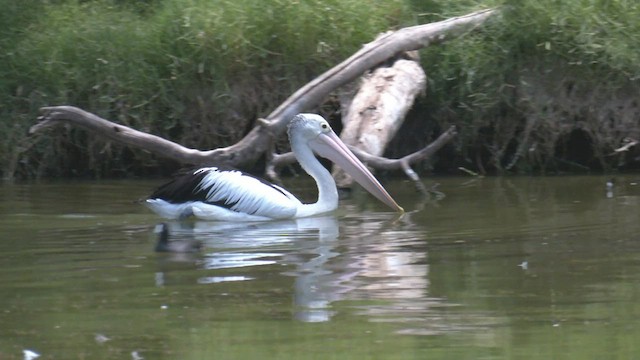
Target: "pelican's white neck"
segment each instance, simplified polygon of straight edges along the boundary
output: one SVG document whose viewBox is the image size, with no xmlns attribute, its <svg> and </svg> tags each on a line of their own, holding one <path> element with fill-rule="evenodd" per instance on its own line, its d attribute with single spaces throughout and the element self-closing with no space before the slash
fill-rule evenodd
<svg viewBox="0 0 640 360">
<path fill-rule="evenodd" d="M 307 140 L 301 135 L 294 133 L 290 133 L 290 141 L 292 150 L 301 166 L 316 182 L 318 190 L 318 202 L 311 204 L 304 204 L 297 209 L 296 217 L 305 217 L 328 212 L 335 210 L 338 206 L 338 194 L 335 182 L 329 171 L 325 168 L 315 156 L 309 145 Z"/>
</svg>

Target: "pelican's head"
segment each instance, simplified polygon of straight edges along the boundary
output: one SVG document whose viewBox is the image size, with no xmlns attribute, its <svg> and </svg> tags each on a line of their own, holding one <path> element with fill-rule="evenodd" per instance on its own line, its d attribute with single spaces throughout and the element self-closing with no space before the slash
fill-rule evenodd
<svg viewBox="0 0 640 360">
<path fill-rule="evenodd" d="M 302 137 L 307 141 L 315 139 L 320 135 L 333 132 L 327 120 L 326 120 L 321 116 L 317 114 L 305 113 L 301 113 L 294 117 L 289 124 L 288 129 L 288 134 L 290 139 L 296 136 Z"/>
<path fill-rule="evenodd" d="M 318 155 L 330 160 L 339 166 L 370 193 L 393 209 L 400 212 L 405 212 L 393 199 L 368 169 L 348 148 L 333 131 L 327 121 L 320 115 L 307 113 L 303 113 L 295 116 L 291 121 L 288 128 L 288 134 L 293 146 L 294 141 L 303 140 L 312 151 Z"/>
</svg>

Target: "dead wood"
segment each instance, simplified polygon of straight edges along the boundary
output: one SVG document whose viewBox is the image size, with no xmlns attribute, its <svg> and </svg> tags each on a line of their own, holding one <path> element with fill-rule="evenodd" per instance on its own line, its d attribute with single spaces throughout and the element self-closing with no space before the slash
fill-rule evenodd
<svg viewBox="0 0 640 360">
<path fill-rule="evenodd" d="M 29 132 L 33 134 L 41 132 L 44 129 L 56 125 L 61 121 L 75 125 L 103 136 L 117 142 L 144 150 L 188 164 L 197 164 L 206 163 L 211 151 L 203 151 L 187 148 L 181 145 L 157 136 L 108 121 L 96 115 L 72 106 L 56 106 L 40 108 L 43 114 L 40 118 L 40 122 L 32 126 Z"/>
<path fill-rule="evenodd" d="M 349 147 L 356 156 L 370 167 L 379 170 L 395 170 L 402 169 L 407 176 L 411 179 L 420 191 L 427 192 L 420 180 L 419 176 L 411 167 L 410 165 L 430 159 L 437 151 L 452 140 L 457 136 L 457 130 L 455 126 L 451 126 L 430 144 L 418 151 L 397 159 L 391 159 L 370 154 L 362 150 L 355 146 L 349 145 Z M 279 182 L 278 173 L 277 169 L 292 163 L 296 162 L 295 155 L 291 152 L 280 154 L 273 154 L 267 165 L 266 175 L 274 181 Z"/>
<path fill-rule="evenodd" d="M 96 115 L 72 106 L 57 106 L 41 108 L 40 122 L 31 127 L 30 133 L 35 134 L 52 125 L 62 122 L 79 126 L 115 141 L 184 163 L 197 165 L 218 163 L 241 167 L 245 167 L 253 163 L 270 150 L 274 138 L 283 134 L 290 119 L 297 113 L 309 110 L 319 105 L 334 90 L 354 80 L 370 69 L 404 52 L 415 50 L 455 38 L 478 26 L 497 12 L 493 9 L 488 9 L 434 23 L 404 28 L 387 34 L 364 46 L 360 50 L 344 61 L 326 72 L 298 90 L 247 134 L 244 138 L 232 146 L 203 151 L 188 148 L 165 139 L 120 125 L 101 118 Z"/>
<path fill-rule="evenodd" d="M 415 53 L 396 60 L 389 66 L 380 66 L 362 79 L 360 88 L 350 103 L 348 109 L 342 118 L 344 126 L 340 136 L 344 143 L 355 146 L 372 155 L 381 156 L 403 123 L 407 113 L 412 106 L 417 96 L 424 93 L 426 89 L 426 75 L 419 63 L 419 56 Z M 352 185 L 353 179 L 340 168 L 334 166 L 333 175 L 339 187 L 346 188 Z"/>
</svg>

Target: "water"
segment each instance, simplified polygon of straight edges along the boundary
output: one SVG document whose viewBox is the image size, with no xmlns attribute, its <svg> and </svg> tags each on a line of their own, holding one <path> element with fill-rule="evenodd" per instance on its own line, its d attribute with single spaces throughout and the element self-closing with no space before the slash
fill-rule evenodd
<svg viewBox="0 0 640 360">
<path fill-rule="evenodd" d="M 246 358 L 337 359 L 630 359 L 640 354 L 640 186 L 640 177 L 620 176 L 608 195 L 604 177 L 451 178 L 433 180 L 447 196 L 439 200 L 420 197 L 406 181 L 389 184 L 388 189 L 408 212 L 401 218 L 362 194 L 343 202 L 337 214 L 317 218 L 259 224 L 227 224 L 200 222 L 169 223 L 173 240 L 203 242 L 203 252 L 196 254 L 159 254 L 152 251 L 157 238 L 152 229 L 161 220 L 134 201 L 148 194 L 157 183 L 131 181 L 0 186 L 0 359 L 23 359 L 25 350 L 33 351 L 45 359 L 234 359 Z M 313 184 L 295 182 L 287 185 L 297 194 L 313 194 Z"/>
</svg>

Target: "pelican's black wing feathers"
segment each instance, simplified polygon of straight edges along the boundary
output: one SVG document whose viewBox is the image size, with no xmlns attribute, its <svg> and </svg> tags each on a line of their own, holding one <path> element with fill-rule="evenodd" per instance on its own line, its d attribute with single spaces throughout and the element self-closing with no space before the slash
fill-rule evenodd
<svg viewBox="0 0 640 360">
<path fill-rule="evenodd" d="M 226 208 L 238 212 L 255 215 L 270 216 L 279 213 L 295 213 L 295 206 L 300 203 L 294 196 L 280 187 L 234 169 L 222 169 L 218 167 L 208 167 L 185 172 L 160 187 L 151 195 L 148 199 L 161 199 L 174 204 L 200 201 L 201 202 Z"/>
</svg>

